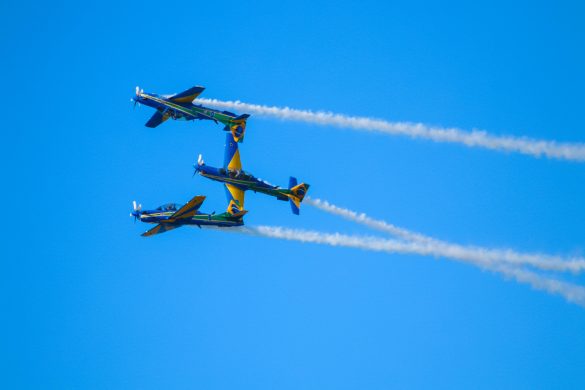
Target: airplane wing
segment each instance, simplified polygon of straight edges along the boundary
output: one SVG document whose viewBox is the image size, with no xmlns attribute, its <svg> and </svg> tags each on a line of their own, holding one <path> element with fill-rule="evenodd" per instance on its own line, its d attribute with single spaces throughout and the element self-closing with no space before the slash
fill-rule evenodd
<svg viewBox="0 0 585 390">
<path fill-rule="evenodd" d="M 183 92 L 174 95 L 168 98 L 171 100 L 178 103 L 189 103 L 196 99 L 204 90 L 206 88 L 199 86 L 195 86 Z"/>
<path fill-rule="evenodd" d="M 244 207 L 244 191 L 230 184 L 225 184 L 226 190 L 226 194 L 228 202 L 229 204 L 232 200 L 236 200 L 239 201 L 240 207 L 242 210 Z"/>
<path fill-rule="evenodd" d="M 235 140 L 231 132 L 227 132 L 226 135 L 225 147 L 224 158 L 224 169 L 232 170 L 236 170 L 238 171 L 242 170 L 242 165 L 239 151 L 238 144 Z"/>
<path fill-rule="evenodd" d="M 162 224 L 159 224 L 154 227 L 141 235 L 144 237 L 146 237 L 154 235 L 163 233 L 167 231 L 172 230 L 181 226 L 180 224 L 175 224 L 166 223 Z"/>
<path fill-rule="evenodd" d="M 200 207 L 206 197 L 204 196 L 196 196 L 193 198 L 168 218 L 173 220 L 189 218 L 195 215 L 197 211 Z"/>
<path fill-rule="evenodd" d="M 167 115 L 162 114 L 161 111 L 156 111 L 153 115 L 148 121 L 145 125 L 146 127 L 153 128 L 157 127 L 159 125 L 165 121 L 170 117 Z"/>
</svg>

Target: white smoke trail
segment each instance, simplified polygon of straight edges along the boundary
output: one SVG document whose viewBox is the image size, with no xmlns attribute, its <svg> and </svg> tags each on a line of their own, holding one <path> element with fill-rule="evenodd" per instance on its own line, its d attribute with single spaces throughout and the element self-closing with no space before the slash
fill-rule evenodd
<svg viewBox="0 0 585 390">
<path fill-rule="evenodd" d="M 585 143 L 566 143 L 521 137 L 492 135 L 482 130 L 467 131 L 455 128 L 445 128 L 429 126 L 420 123 L 400 122 L 392 122 L 373 118 L 349 116 L 327 112 L 316 112 L 282 107 L 268 106 L 244 103 L 239 101 L 225 101 L 200 98 L 195 102 L 224 109 L 232 109 L 261 116 L 278 118 L 284 120 L 292 120 L 321 125 L 327 125 L 364 131 L 371 131 L 394 135 L 401 135 L 432 140 L 438 142 L 458 143 L 471 147 L 477 147 L 508 152 L 515 152 L 536 157 L 543 157 L 583 162 L 585 158 Z"/>
<path fill-rule="evenodd" d="M 427 244 L 420 242 L 402 242 L 393 240 L 338 234 L 331 234 L 314 231 L 301 230 L 267 226 L 259 226 L 255 227 L 243 227 L 236 230 L 231 230 L 252 235 L 301 242 L 343 247 L 356 248 L 364 250 L 391 253 L 403 253 L 439 256 L 433 248 Z M 520 283 L 528 284 L 536 289 L 564 297 L 568 301 L 576 304 L 585 307 L 585 288 L 571 283 L 545 277 L 533 272 L 502 264 L 496 264 L 481 260 L 455 259 L 457 261 L 461 261 L 472 264 L 486 270 L 499 273 Z"/>
<path fill-rule="evenodd" d="M 433 251 L 433 255 L 457 259 L 487 262 L 491 263 L 498 262 L 505 262 L 516 265 L 529 265 L 540 269 L 554 271 L 571 271 L 575 273 L 585 270 L 585 259 L 579 257 L 569 258 L 536 253 L 523 253 L 508 249 L 494 249 L 471 246 L 465 246 L 440 240 L 393 225 L 386 222 L 374 219 L 363 213 L 359 214 L 353 211 L 333 205 L 326 201 L 306 197 L 304 202 L 326 212 L 386 233 L 392 234 L 405 240 L 427 244 Z"/>
</svg>

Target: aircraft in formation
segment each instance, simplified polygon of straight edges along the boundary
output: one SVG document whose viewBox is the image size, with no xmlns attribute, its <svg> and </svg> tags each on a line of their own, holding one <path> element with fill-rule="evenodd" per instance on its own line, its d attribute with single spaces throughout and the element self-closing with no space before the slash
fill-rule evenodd
<svg viewBox="0 0 585 390">
<path fill-rule="evenodd" d="M 157 224 L 141 236 L 151 236 L 184 226 L 194 226 L 235 227 L 244 225 L 243 217 L 247 212 L 244 208 L 245 190 L 263 193 L 284 201 L 289 201 L 293 213 L 298 215 L 301 203 L 310 186 L 304 183 L 298 184 L 296 178 L 290 177 L 288 188 L 283 188 L 270 184 L 243 171 L 238 143 L 243 141 L 248 114 L 238 115 L 225 111 L 220 111 L 194 104 L 193 102 L 205 88 L 196 86 L 178 94 L 164 96 L 145 92 L 136 86 L 136 97 L 131 100 L 136 104 L 142 104 L 155 108 L 157 111 L 145 125 L 154 128 L 169 118 L 190 120 L 199 119 L 213 120 L 225 124 L 226 138 L 223 169 L 206 166 L 200 154 L 194 171 L 206 178 L 224 183 L 228 204 L 226 212 L 219 214 L 198 212 L 206 196 L 198 195 L 182 206 L 172 203 L 166 204 L 153 210 L 142 210 L 142 206 L 133 201 L 133 210 L 130 215 L 141 222 Z"/>
<path fill-rule="evenodd" d="M 130 215 L 144 223 L 156 223 L 154 227 L 141 235 L 144 236 L 150 236 L 168 231 L 187 225 L 202 227 L 200 226 L 232 227 L 243 225 L 243 216 L 248 212 L 240 208 L 236 202 L 232 202 L 229 204 L 226 212 L 219 214 L 212 213 L 210 214 L 203 213 L 198 211 L 206 196 L 197 195 L 181 207 L 174 203 L 169 203 L 152 210 L 142 210 L 142 206 L 133 201 L 133 211 Z"/>
<path fill-rule="evenodd" d="M 225 184 L 228 201 L 234 199 L 238 201 L 243 207 L 244 201 L 244 192 L 248 190 L 263 193 L 275 197 L 279 200 L 285 201 L 289 201 L 293 213 L 299 215 L 300 204 L 309 188 L 309 185 L 304 183 L 298 184 L 296 177 L 290 177 L 288 189 L 273 185 L 242 170 L 242 165 L 238 145 L 230 134 L 226 134 L 226 139 L 224 161 L 223 168 L 217 168 L 209 166 L 205 164 L 200 154 L 194 171 L 202 176 Z"/>
<path fill-rule="evenodd" d="M 142 104 L 156 109 L 156 111 L 150 119 L 146 122 L 145 126 L 154 128 L 170 118 L 177 120 L 211 120 L 217 123 L 223 123 L 225 131 L 230 131 L 236 141 L 242 142 L 244 138 L 248 114 L 237 115 L 228 111 L 221 111 L 199 105 L 193 103 L 196 98 L 202 93 L 205 88 L 200 86 L 196 86 L 180 93 L 169 95 L 161 95 L 145 92 L 137 86 L 136 89 L 136 96 L 130 100 L 135 104 Z"/>
</svg>

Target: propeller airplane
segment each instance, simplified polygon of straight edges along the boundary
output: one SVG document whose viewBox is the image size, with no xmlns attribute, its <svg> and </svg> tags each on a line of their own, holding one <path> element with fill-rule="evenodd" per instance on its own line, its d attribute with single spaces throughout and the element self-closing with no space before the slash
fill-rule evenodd
<svg viewBox="0 0 585 390">
<path fill-rule="evenodd" d="M 243 171 L 237 142 L 229 132 L 226 136 L 225 152 L 223 168 L 217 168 L 206 165 L 201 155 L 199 155 L 197 163 L 194 167 L 196 172 L 202 176 L 225 184 L 228 201 L 238 201 L 242 208 L 244 205 L 244 192 L 249 190 L 266 194 L 275 197 L 279 200 L 285 201 L 289 201 L 293 213 L 299 215 L 300 204 L 309 188 L 309 185 L 304 183 L 298 184 L 296 178 L 290 176 L 288 189 L 275 186 L 248 173 Z"/>
<path fill-rule="evenodd" d="M 157 225 L 141 235 L 145 237 L 163 233 L 183 226 L 198 226 L 200 229 L 202 226 L 231 227 L 242 226 L 244 223 L 243 216 L 248 212 L 241 207 L 237 201 L 233 201 L 229 204 L 226 212 L 219 214 L 212 213 L 208 214 L 202 213 L 198 211 L 206 196 L 197 195 L 183 206 L 172 203 L 166 204 L 153 210 L 142 210 L 142 206 L 133 201 L 133 210 L 130 216 L 134 217 L 134 221 L 139 220 L 143 222 L 156 224 Z"/>
<path fill-rule="evenodd" d="M 217 123 L 219 122 L 224 125 L 224 131 L 228 131 L 232 133 L 234 139 L 238 142 L 242 142 L 244 138 L 248 114 L 237 115 L 228 111 L 221 111 L 206 107 L 198 104 L 194 104 L 194 100 L 202 93 L 205 88 L 200 86 L 196 86 L 178 94 L 168 95 L 160 95 L 146 92 L 137 86 L 135 96 L 131 100 L 135 106 L 144 104 L 157 110 L 144 126 L 154 128 L 170 118 L 177 120 L 211 120 Z"/>
</svg>

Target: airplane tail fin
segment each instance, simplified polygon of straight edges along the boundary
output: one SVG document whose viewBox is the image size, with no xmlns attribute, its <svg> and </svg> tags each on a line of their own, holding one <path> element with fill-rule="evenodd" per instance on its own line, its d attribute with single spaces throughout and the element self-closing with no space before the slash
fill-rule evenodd
<svg viewBox="0 0 585 390">
<path fill-rule="evenodd" d="M 289 189 L 291 193 L 289 195 L 289 201 L 293 214 L 299 215 L 300 211 L 300 204 L 304 198 L 310 186 L 311 185 L 305 183 L 297 184 L 297 179 L 294 177 L 290 177 L 289 182 Z"/>
<path fill-rule="evenodd" d="M 230 121 L 229 127 L 225 129 L 231 131 L 234 139 L 238 142 L 243 142 L 246 128 L 246 121 L 248 117 L 249 119 L 250 114 L 243 114 Z"/>
<path fill-rule="evenodd" d="M 238 200 L 232 199 L 229 204 L 227 209 L 227 213 L 228 213 L 234 218 L 241 218 L 249 211 L 243 209 L 240 205 L 240 203 Z"/>
</svg>

